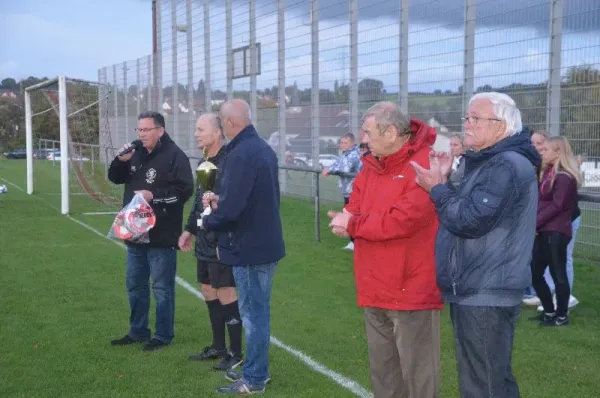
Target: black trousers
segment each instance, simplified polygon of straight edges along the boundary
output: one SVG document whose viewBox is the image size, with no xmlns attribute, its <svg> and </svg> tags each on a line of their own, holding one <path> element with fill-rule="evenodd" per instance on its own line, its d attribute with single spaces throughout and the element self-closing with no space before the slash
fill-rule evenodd
<svg viewBox="0 0 600 398">
<path fill-rule="evenodd" d="M 344 205 L 347 205 L 349 202 L 349 197 L 344 196 Z M 354 242 L 354 240 L 352 237 L 350 238 L 351 242 Z"/>
<path fill-rule="evenodd" d="M 536 236 L 533 251 L 531 266 L 532 280 L 532 284 L 539 298 L 546 313 L 553 313 L 555 310 L 550 289 L 544 278 L 544 274 L 546 267 L 550 266 L 550 273 L 555 284 L 556 300 L 557 302 L 556 315 L 560 317 L 566 316 L 568 312 L 568 304 L 570 296 L 570 286 L 568 281 L 566 269 L 567 247 L 571 238 L 563 234 L 556 232 L 542 232 Z"/>
</svg>

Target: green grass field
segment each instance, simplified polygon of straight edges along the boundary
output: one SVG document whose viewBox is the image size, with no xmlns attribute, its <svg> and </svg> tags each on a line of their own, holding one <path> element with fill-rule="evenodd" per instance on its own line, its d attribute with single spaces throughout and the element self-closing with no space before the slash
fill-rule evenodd
<svg viewBox="0 0 600 398">
<path fill-rule="evenodd" d="M 128 330 L 128 307 L 124 284 L 125 253 L 122 247 L 104 238 L 113 216 L 83 215 L 85 211 L 107 211 L 82 195 L 72 196 L 77 213 L 67 217 L 60 215 L 57 206 L 56 167 L 36 161 L 36 195 L 29 196 L 16 187 L 25 188 L 25 162 L 0 160 L 0 184 L 8 184 L 8 193 L 0 195 L 0 289 L 3 298 L 0 320 L 2 343 L 0 350 L 0 397 L 133 397 L 190 396 L 213 397 L 215 387 L 226 382 L 221 374 L 211 370 L 211 365 L 188 362 L 187 355 L 199 350 L 209 342 L 210 328 L 205 304 L 181 286 L 177 288 L 176 317 L 176 336 L 172 346 L 160 351 L 147 353 L 136 347 L 110 347 L 109 340 L 122 335 Z M 277 339 L 328 368 L 370 390 L 366 341 L 361 309 L 356 308 L 351 254 L 340 249 L 346 242 L 331 235 L 323 222 L 321 244 L 315 244 L 313 237 L 313 208 L 310 202 L 285 198 L 282 207 L 287 254 L 275 276 L 272 304 L 272 333 Z M 544 329 L 526 320 L 535 310 L 525 308 L 516 333 L 514 367 L 523 397 L 596 397 L 600 388 L 600 334 L 600 269 L 596 264 L 576 263 L 575 293 L 582 303 L 572 311 L 572 323 L 568 328 Z M 271 345 L 271 381 L 265 395 L 275 397 L 350 397 L 356 395 L 282 348 Z M 453 341 L 448 315 L 444 311 L 442 326 L 442 397 L 458 397 Z M 179 253 L 178 274 L 184 280 L 195 286 L 195 262 L 191 253 Z M 326 220 L 326 204 L 321 217 Z"/>
</svg>

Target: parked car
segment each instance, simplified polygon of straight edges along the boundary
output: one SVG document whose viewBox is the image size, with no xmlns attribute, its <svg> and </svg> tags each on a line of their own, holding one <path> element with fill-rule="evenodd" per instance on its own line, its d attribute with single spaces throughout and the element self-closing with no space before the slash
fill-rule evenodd
<svg viewBox="0 0 600 398">
<path fill-rule="evenodd" d="M 56 161 L 60 161 L 61 159 L 61 152 L 59 151 L 54 151 L 56 152 L 52 152 L 47 156 L 47 160 Z M 91 160 L 87 157 L 83 157 L 76 155 L 70 158 L 71 161 L 78 161 L 87 162 Z"/>
<path fill-rule="evenodd" d="M 330 167 L 339 157 L 340 156 L 329 154 L 320 154 L 319 157 L 318 162 L 320 166 L 324 168 L 326 167 Z M 309 165 L 313 167 L 313 164 L 312 160 L 309 160 Z"/>
<path fill-rule="evenodd" d="M 24 148 L 17 148 L 12 151 L 8 152 L 5 152 L 3 155 L 8 159 L 26 159 L 26 149 Z"/>
</svg>

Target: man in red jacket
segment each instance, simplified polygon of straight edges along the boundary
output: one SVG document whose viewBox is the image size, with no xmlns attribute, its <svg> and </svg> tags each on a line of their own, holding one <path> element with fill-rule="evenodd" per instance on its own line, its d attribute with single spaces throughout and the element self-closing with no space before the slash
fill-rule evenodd
<svg viewBox="0 0 600 398">
<path fill-rule="evenodd" d="M 370 153 L 362 158 L 364 164 L 361 172 L 357 175 L 349 202 L 342 213 L 330 212 L 332 232 L 339 236 L 352 236 L 355 241 L 355 278 L 359 306 L 364 308 L 368 342 L 371 377 L 375 398 L 399 397 L 414 398 L 430 398 L 439 396 L 440 376 L 440 311 L 443 307 L 436 281 L 434 252 L 438 221 L 434 205 L 426 191 L 417 185 L 415 172 L 409 162 L 413 161 L 425 167 L 429 166 L 429 153 L 436 138 L 435 129 L 416 119 L 410 119 L 395 103 L 381 102 L 369 109 L 363 117 L 363 142 L 368 144 Z"/>
</svg>

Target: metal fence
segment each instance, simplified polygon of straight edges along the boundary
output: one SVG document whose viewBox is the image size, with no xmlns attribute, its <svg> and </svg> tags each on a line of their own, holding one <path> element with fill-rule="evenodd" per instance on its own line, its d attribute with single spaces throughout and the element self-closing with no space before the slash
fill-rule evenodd
<svg viewBox="0 0 600 398">
<path fill-rule="evenodd" d="M 359 135 L 360 113 L 381 99 L 397 101 L 410 115 L 424 120 L 438 129 L 437 149 L 447 149 L 451 134 L 462 131 L 460 118 L 472 93 L 495 90 L 507 93 L 516 100 L 526 125 L 569 137 L 576 153 L 585 157 L 585 192 L 598 190 L 600 180 L 600 2 L 583 0 L 348 0 L 155 0 L 155 52 L 149 56 L 100 69 L 99 80 L 114 87 L 107 105 L 113 142 L 126 142 L 134 138 L 135 115 L 146 108 L 159 109 L 165 114 L 169 133 L 190 156 L 197 156 L 192 134 L 196 116 L 208 110 L 215 110 L 228 98 L 245 98 L 250 103 L 255 126 L 283 159 L 313 167 L 328 162 L 327 154 L 337 154 L 337 139 L 347 131 Z M 314 198 L 317 186 L 309 172 L 282 171 L 282 188 L 285 194 Z M 597 245 L 600 216 L 596 209 L 586 205 L 578 240 L 589 246 Z M 342 201 L 333 178 L 321 182 L 321 199 Z"/>
</svg>

